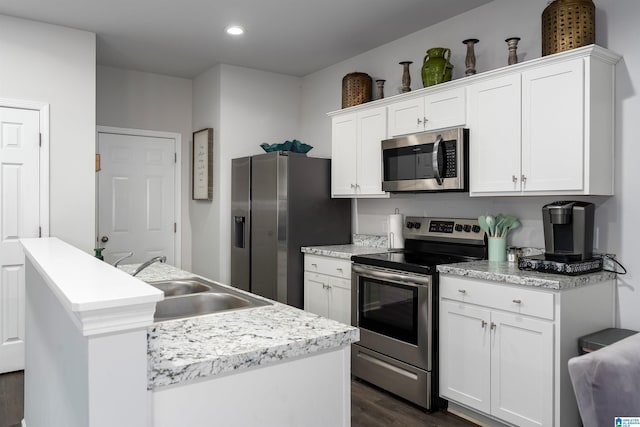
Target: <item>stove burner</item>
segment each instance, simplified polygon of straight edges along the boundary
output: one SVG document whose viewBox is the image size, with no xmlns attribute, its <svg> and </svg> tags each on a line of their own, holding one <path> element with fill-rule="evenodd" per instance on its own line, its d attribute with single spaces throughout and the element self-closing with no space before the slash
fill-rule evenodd
<svg viewBox="0 0 640 427">
<path fill-rule="evenodd" d="M 473 260 L 478 258 L 473 258 L 448 254 L 426 253 L 410 251 L 392 251 L 392 252 L 355 256 L 350 259 L 355 263 L 421 274 L 434 274 L 436 271 L 436 266 L 442 264 L 448 264 Z"/>
</svg>

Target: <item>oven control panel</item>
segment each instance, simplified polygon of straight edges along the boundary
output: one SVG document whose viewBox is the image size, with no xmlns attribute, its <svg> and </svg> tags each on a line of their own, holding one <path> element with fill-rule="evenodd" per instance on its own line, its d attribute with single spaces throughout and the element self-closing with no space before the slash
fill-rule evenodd
<svg viewBox="0 0 640 427">
<path fill-rule="evenodd" d="M 479 225 L 477 219 L 461 218 L 442 218 L 420 217 L 407 217 L 405 221 L 403 233 L 405 238 L 418 239 L 444 238 L 454 240 L 460 239 L 471 240 L 484 240 L 484 234 Z"/>
</svg>

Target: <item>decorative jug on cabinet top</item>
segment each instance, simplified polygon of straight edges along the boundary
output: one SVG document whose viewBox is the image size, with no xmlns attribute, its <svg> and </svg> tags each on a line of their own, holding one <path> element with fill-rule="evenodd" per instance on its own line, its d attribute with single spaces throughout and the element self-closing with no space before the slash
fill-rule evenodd
<svg viewBox="0 0 640 427">
<path fill-rule="evenodd" d="M 451 54 L 451 50 L 448 48 L 441 48 L 431 48 L 427 50 L 422 69 L 422 76 L 424 88 L 430 86 L 451 80 L 453 66 L 449 61 Z"/>
</svg>

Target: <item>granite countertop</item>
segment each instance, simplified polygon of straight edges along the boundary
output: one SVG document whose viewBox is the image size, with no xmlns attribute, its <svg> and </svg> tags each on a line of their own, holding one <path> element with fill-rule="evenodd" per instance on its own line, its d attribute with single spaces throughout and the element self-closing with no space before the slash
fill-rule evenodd
<svg viewBox="0 0 640 427">
<path fill-rule="evenodd" d="M 442 265 L 438 265 L 437 270 L 441 273 L 517 285 L 528 286 L 553 290 L 561 290 L 574 288 L 607 280 L 615 279 L 616 275 L 615 273 L 604 271 L 575 276 L 571 276 L 547 273 L 543 273 L 531 271 L 519 270 L 516 264 L 507 262 L 491 262 L 484 260 Z"/>
<path fill-rule="evenodd" d="M 148 390 L 160 387 L 252 367 L 267 365 L 271 363 L 348 345 L 359 340 L 359 329 L 274 301 L 272 305 L 225 312 L 202 316 L 155 323 L 147 329 L 148 341 Z M 145 281 L 192 277 L 196 275 L 165 264 L 156 263 L 136 276 Z M 127 265 L 119 267 L 128 272 L 133 271 L 136 265 Z"/>
<path fill-rule="evenodd" d="M 353 236 L 353 244 L 314 246 L 301 247 L 301 252 L 309 254 L 319 255 L 350 260 L 351 256 L 378 253 L 383 253 L 389 251 L 386 236 L 366 235 L 359 235 L 357 234 Z"/>
</svg>

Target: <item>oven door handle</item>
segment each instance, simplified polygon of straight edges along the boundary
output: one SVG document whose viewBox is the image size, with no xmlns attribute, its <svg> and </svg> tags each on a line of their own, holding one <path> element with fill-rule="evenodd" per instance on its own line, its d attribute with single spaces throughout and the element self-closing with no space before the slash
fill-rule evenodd
<svg viewBox="0 0 640 427">
<path fill-rule="evenodd" d="M 433 282 L 431 276 L 427 276 L 415 274 L 407 274 L 397 273 L 364 267 L 357 264 L 352 264 L 352 270 L 354 273 L 372 278 L 387 280 L 411 284 L 429 285 Z"/>
</svg>

